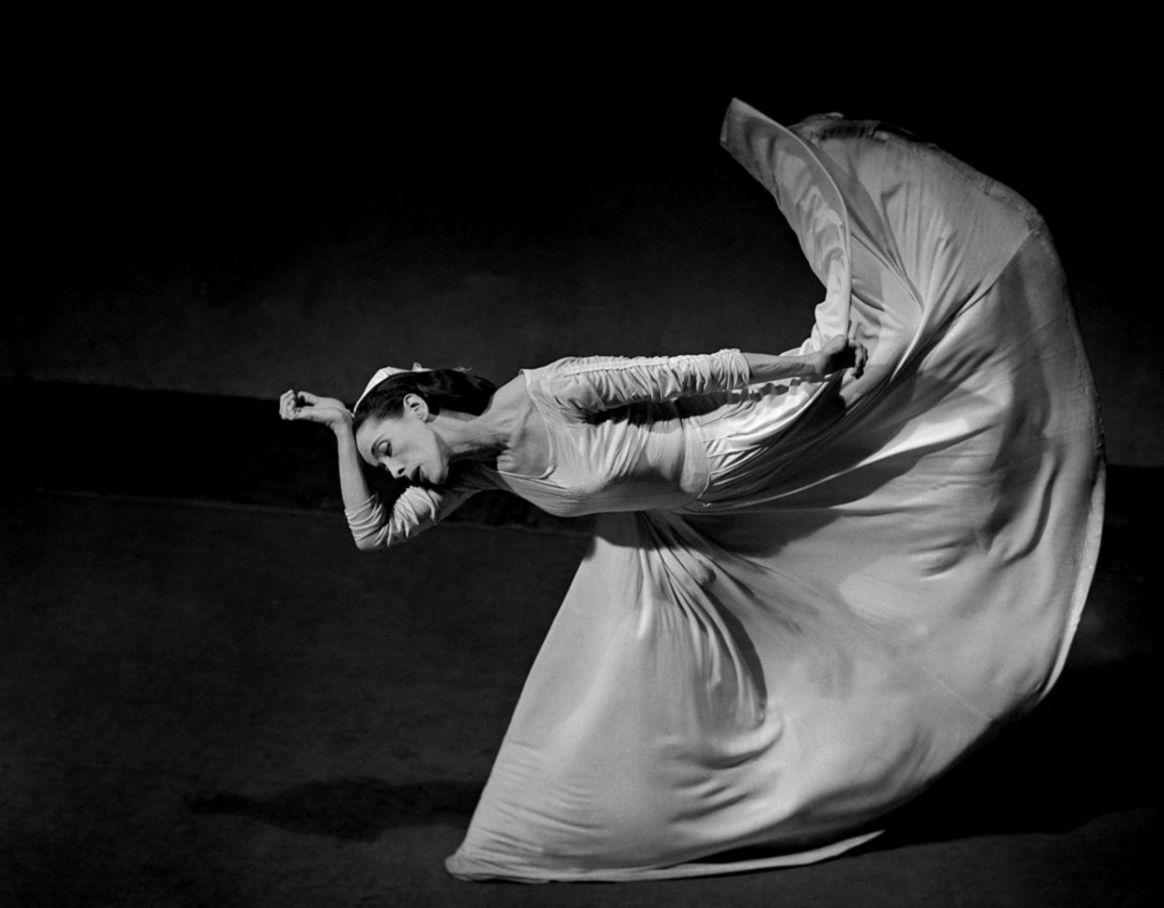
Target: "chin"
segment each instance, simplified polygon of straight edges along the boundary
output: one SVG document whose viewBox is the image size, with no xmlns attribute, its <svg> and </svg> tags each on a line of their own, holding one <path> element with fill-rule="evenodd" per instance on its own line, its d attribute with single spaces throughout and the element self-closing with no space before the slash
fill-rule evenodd
<svg viewBox="0 0 1164 908">
<path fill-rule="evenodd" d="M 436 487 L 442 485 L 447 478 L 448 471 L 446 466 L 441 465 L 435 466 L 426 464 L 422 464 L 417 471 L 417 478 L 413 484 L 422 487 Z"/>
</svg>

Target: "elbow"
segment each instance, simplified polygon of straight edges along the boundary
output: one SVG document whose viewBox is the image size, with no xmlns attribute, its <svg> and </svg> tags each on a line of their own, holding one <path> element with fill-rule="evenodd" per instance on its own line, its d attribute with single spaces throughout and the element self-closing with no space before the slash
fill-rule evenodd
<svg viewBox="0 0 1164 908">
<path fill-rule="evenodd" d="M 354 537 L 355 547 L 362 552 L 372 552 L 376 551 L 382 547 L 381 543 L 375 536 Z"/>
<path fill-rule="evenodd" d="M 386 550 L 396 544 L 409 538 L 409 534 L 392 527 L 386 525 L 373 530 L 359 532 L 353 531 L 352 535 L 355 546 L 360 552 L 370 552 Z"/>
</svg>

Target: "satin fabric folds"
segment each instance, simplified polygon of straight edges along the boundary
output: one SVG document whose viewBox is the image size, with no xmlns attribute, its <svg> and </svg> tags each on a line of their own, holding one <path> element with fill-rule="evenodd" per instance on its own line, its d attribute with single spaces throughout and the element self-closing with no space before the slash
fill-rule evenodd
<svg viewBox="0 0 1164 908">
<path fill-rule="evenodd" d="M 534 665 L 465 839 L 446 866 L 458 878 L 523 880 L 627 880 L 681 877 L 805 863 L 835 855 L 878 834 L 882 817 L 923 790 L 972 746 L 1040 701 L 1060 672 L 1092 575 L 1101 529 L 1103 469 L 1093 386 L 1051 240 L 1039 215 L 1017 195 L 935 148 L 879 124 L 821 116 L 788 130 L 737 100 L 726 114 L 722 143 L 773 195 L 824 286 L 824 301 L 806 306 L 807 351 L 834 334 L 849 332 L 870 348 L 865 377 L 754 386 L 675 404 L 664 416 L 680 435 L 688 493 L 662 507 L 630 498 L 599 517 L 597 533 Z M 503 475 L 499 483 L 552 510 L 555 492 Z"/>
</svg>

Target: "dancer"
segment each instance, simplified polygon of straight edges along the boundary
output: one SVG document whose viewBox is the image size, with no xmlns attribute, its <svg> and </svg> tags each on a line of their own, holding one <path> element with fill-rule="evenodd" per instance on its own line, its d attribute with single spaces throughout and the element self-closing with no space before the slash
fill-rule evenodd
<svg viewBox="0 0 1164 908">
<path fill-rule="evenodd" d="M 737 100 L 724 120 L 723 143 L 772 193 L 826 290 L 805 343 L 782 356 L 726 351 L 677 357 L 576 357 L 527 371 L 500 388 L 459 370 L 383 369 L 350 412 L 339 400 L 289 390 L 280 402 L 283 417 L 327 423 L 336 433 L 346 517 L 361 549 L 388 547 L 437 522 L 479 489 L 504 488 L 557 515 L 598 514 L 596 535 L 537 658 L 462 846 L 446 863 L 462 879 L 627 880 L 690 876 L 804 863 L 835 855 L 877 835 L 882 818 L 925 788 L 970 748 L 1038 702 L 1058 676 L 1094 570 L 1102 508 L 1103 469 L 1093 387 L 1049 234 L 1036 212 L 1017 195 L 936 149 L 879 124 L 820 116 L 787 130 Z M 388 506 L 370 492 L 360 462 L 386 469 L 409 486 Z"/>
</svg>

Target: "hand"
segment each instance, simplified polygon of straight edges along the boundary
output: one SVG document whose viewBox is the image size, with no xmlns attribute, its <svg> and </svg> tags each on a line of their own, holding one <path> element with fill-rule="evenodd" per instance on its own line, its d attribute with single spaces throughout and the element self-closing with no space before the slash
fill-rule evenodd
<svg viewBox="0 0 1164 908">
<path fill-rule="evenodd" d="M 841 369 L 851 368 L 853 377 L 860 378 L 863 374 L 868 357 L 868 351 L 864 345 L 843 336 L 837 335 L 829 339 L 816 355 L 818 376 L 821 379 Z"/>
<path fill-rule="evenodd" d="M 325 425 L 335 431 L 345 426 L 351 426 L 352 415 L 339 399 L 319 397 L 309 392 L 289 390 L 281 395 L 279 403 L 281 417 L 285 420 L 303 420 Z"/>
</svg>

